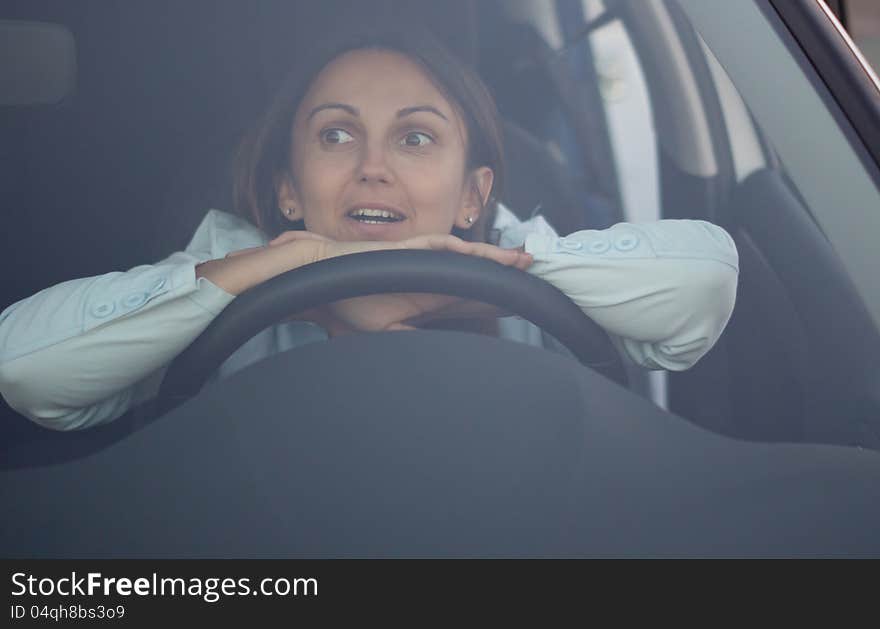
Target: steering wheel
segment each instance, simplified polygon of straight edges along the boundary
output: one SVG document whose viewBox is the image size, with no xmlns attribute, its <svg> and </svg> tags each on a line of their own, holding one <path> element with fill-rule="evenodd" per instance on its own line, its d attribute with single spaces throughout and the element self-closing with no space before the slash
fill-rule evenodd
<svg viewBox="0 0 880 629">
<path fill-rule="evenodd" d="M 540 327 L 567 347 L 582 364 L 625 386 L 627 381 L 626 373 L 618 353 L 607 333 L 556 287 L 526 272 L 488 260 L 457 253 L 416 250 L 385 250 L 339 256 L 288 271 L 242 293 L 221 312 L 193 343 L 171 363 L 159 391 L 157 403 L 164 413 L 198 393 L 211 374 L 238 348 L 259 332 L 295 313 L 343 299 L 374 294 L 412 292 L 445 294 L 489 303 L 528 320 Z"/>
</svg>

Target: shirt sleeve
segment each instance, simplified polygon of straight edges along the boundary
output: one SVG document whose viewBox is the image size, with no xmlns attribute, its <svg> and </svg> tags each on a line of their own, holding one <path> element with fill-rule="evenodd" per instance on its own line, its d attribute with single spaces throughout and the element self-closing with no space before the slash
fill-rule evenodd
<svg viewBox="0 0 880 629">
<path fill-rule="evenodd" d="M 647 369 L 685 370 L 692 366 L 711 349 L 725 328 L 734 307 L 738 277 L 738 255 L 732 238 L 722 227 L 700 220 L 661 220 L 647 223 L 621 223 L 604 230 L 583 230 L 560 238 L 544 223 L 517 239 L 524 239 L 525 250 L 535 258 L 528 271 L 554 285 L 567 295 L 593 320 L 608 332 L 613 342 L 628 360 Z"/>
<path fill-rule="evenodd" d="M 167 366 L 235 298 L 205 278 L 195 278 L 196 263 L 219 257 L 232 250 L 260 244 L 265 240 L 240 219 L 212 209 L 200 225 L 185 252 L 177 252 L 157 264 L 137 266 L 129 270 L 63 282 L 7 307 L 0 315 L 0 393 L 13 409 L 45 427 L 60 430 L 85 428 L 115 419 L 132 407 L 155 396 Z"/>
</svg>

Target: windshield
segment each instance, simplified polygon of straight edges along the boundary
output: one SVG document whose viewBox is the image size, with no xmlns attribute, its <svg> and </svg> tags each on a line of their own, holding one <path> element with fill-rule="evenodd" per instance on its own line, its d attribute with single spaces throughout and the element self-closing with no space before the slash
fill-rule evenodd
<svg viewBox="0 0 880 629">
<path fill-rule="evenodd" d="M 827 87 L 821 82 L 770 1 L 709 3 L 698 0 L 479 0 L 354 3 L 195 1 L 185 6 L 166 0 L 123 7 L 99 2 L 9 3 L 0 18 L 49 26 L 30 47 L 53 47 L 42 60 L 58 59 L 49 90 L 41 88 L 38 57 L 22 47 L 21 59 L 30 59 L 28 89 L 43 96 L 28 104 L 24 90 L 3 107 L 2 175 L 11 233 L 21 234 L 6 246 L 3 308 L 58 283 L 154 264 L 192 244 L 202 258 L 255 248 L 274 234 L 260 233 L 235 197 L 233 164 L 294 62 L 315 47 L 338 15 L 376 14 L 392 20 L 398 12 L 426 26 L 483 80 L 497 103 L 505 176 L 496 196 L 504 210 L 493 225 L 478 225 L 489 243 L 523 248 L 526 229 L 509 229 L 522 221 L 545 237 L 602 232 L 620 224 L 647 224 L 667 220 L 703 221 L 726 229 L 740 254 L 736 305 L 722 341 L 697 364 L 636 361 L 627 364 L 631 390 L 687 417 L 705 417 L 725 407 L 716 429 L 722 430 L 744 393 L 756 399 L 775 371 L 787 378 L 793 396 L 803 396 L 817 378 L 803 366 L 820 362 L 832 370 L 880 325 L 880 284 L 876 280 L 880 198 L 876 166 Z M 358 234 L 405 233 L 407 206 L 363 196 L 346 202 L 346 225 Z M 151 277 L 143 286 L 82 308 L 94 326 L 146 305 L 174 285 L 164 277 Z M 431 125 L 456 117 L 441 107 L 440 117 L 423 110 L 402 151 L 432 144 Z M 347 145 L 354 137 L 326 100 L 311 107 L 336 143 Z M 536 330 L 504 317 L 496 332 L 534 345 L 553 344 Z M 267 230 L 294 227 L 296 195 L 287 193 Z M 447 222 L 464 234 L 477 219 L 468 212 L 456 217 L 444 199 L 421 197 L 449 214 Z M 455 180 L 466 162 L 464 151 L 423 181 Z M 759 375 L 753 364 L 777 346 L 779 361 Z M 358 121 L 372 133 L 398 133 L 379 118 Z M 134 400 L 155 393 L 164 363 L 156 361 L 149 385 Z M 42 349 L 67 339 L 61 331 L 31 344 Z M 446 98 L 424 80 L 418 99 Z M 278 126 L 272 138 L 287 137 L 292 129 Z M 610 242 L 586 243 L 604 254 Z M 28 273 L 8 271 L 27 259 Z M 413 103 L 393 103 L 396 111 L 412 110 Z M 621 254 L 637 242 L 623 238 Z M 652 342 L 634 333 L 632 344 Z"/>
<path fill-rule="evenodd" d="M 854 94 L 829 78 L 828 67 L 860 68 L 817 0 L 268 0 L 12 1 L 0 8 L 0 43 L 15 51 L 0 60 L 0 175 L 5 213 L 0 312 L 0 462 L 15 510 L 1 536 L 20 554 L 211 554 L 336 553 L 350 541 L 388 534 L 388 549 L 436 534 L 506 553 L 550 543 L 553 556 L 582 548 L 639 553 L 627 535 L 650 534 L 662 550 L 699 540 L 694 532 L 774 553 L 808 538 L 790 534 L 802 520 L 856 528 L 828 535 L 833 544 L 876 540 L 874 467 L 880 446 L 880 170 L 880 111 L 853 112 Z M 812 43 L 791 15 L 815 17 Z M 779 525 L 777 538 L 759 530 L 766 521 Z"/>
</svg>

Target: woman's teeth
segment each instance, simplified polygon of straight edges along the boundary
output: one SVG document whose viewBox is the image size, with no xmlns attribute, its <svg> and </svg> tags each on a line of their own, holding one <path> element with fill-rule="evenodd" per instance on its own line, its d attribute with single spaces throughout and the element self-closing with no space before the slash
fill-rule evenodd
<svg viewBox="0 0 880 629">
<path fill-rule="evenodd" d="M 354 211 L 350 214 L 351 217 L 362 222 L 370 224 L 378 224 L 401 221 L 402 218 L 387 210 L 382 210 L 366 208 L 362 208 Z"/>
</svg>

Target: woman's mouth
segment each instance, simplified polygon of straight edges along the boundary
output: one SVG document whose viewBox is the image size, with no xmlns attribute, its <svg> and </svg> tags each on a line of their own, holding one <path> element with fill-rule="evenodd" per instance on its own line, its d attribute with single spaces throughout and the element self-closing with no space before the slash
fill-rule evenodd
<svg viewBox="0 0 880 629">
<path fill-rule="evenodd" d="M 348 213 L 349 217 L 359 222 L 366 224 L 383 224 L 396 223 L 405 220 L 405 216 L 393 210 L 372 208 L 355 208 Z"/>
</svg>

